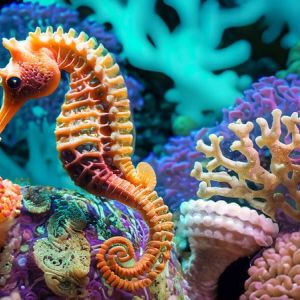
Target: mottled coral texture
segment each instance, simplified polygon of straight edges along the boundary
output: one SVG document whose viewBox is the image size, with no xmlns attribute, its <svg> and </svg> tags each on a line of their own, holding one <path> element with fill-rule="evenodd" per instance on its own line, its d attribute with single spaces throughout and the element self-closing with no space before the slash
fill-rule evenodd
<svg viewBox="0 0 300 300">
<path fill-rule="evenodd" d="M 300 232 L 296 232 L 292 233 L 287 233 L 277 238 L 274 247 L 267 249 L 263 252 L 262 256 L 256 259 L 248 272 L 250 277 L 245 284 L 245 293 L 240 298 L 240 300 L 244 300 L 248 299 L 252 300 L 257 299 L 276 299 L 293 300 L 300 299 Z"/>
<path fill-rule="evenodd" d="M 141 289 L 133 294 L 107 285 L 97 269 L 96 255 L 103 241 L 113 236 L 122 236 L 127 238 L 133 243 L 136 259 L 141 256 L 146 246 L 148 237 L 148 230 L 147 226 L 137 213 L 116 202 L 108 202 L 103 198 L 94 199 L 86 198 L 79 194 L 68 190 L 60 190 L 49 187 L 32 187 L 22 187 L 23 199 L 23 206 L 20 214 L 15 223 L 8 232 L 8 239 L 5 247 L 0 249 L 0 298 L 14 294 L 16 299 L 18 294 L 24 299 L 84 299 L 97 300 L 122 299 L 126 300 L 133 299 L 134 296 L 146 299 L 164 300 L 168 297 L 186 295 L 185 285 L 178 260 L 172 253 L 171 262 L 166 269 L 149 288 Z"/>
<path fill-rule="evenodd" d="M 155 168 L 158 179 L 158 187 L 166 202 L 174 212 L 179 207 L 181 203 L 190 199 L 194 198 L 198 185 L 196 180 L 189 175 L 192 168 L 196 160 L 205 163 L 205 158 L 203 154 L 199 154 L 195 149 L 197 140 L 202 139 L 207 143 L 209 142 L 208 135 L 213 134 L 224 137 L 221 147 L 223 154 L 230 159 L 239 160 L 244 160 L 243 155 L 237 151 L 230 151 L 230 145 L 237 138 L 232 131 L 228 128 L 228 124 L 239 119 L 244 123 L 248 121 L 253 121 L 259 117 L 263 117 L 270 123 L 272 119 L 271 111 L 279 107 L 284 115 L 289 115 L 300 110 L 300 81 L 298 75 L 290 75 L 283 79 L 272 76 L 263 78 L 252 85 L 251 89 L 245 91 L 243 98 L 238 98 L 233 106 L 223 110 L 223 118 L 222 122 L 211 128 L 204 128 L 196 132 L 192 132 L 190 136 L 184 137 L 177 137 L 171 138 L 164 148 L 162 157 L 158 158 L 152 155 L 147 159 Z M 269 169 L 270 154 L 265 147 L 261 148 L 254 144 L 254 147 L 258 153 L 262 165 Z M 249 139 L 254 140 L 260 133 L 260 127 L 254 121 L 254 129 L 250 132 Z M 283 125 L 281 134 L 285 137 L 286 129 Z"/>
<path fill-rule="evenodd" d="M 0 176 L 0 247 L 5 244 L 5 240 L 6 238 L 7 232 L 14 223 L 15 219 L 20 213 L 21 204 L 22 196 L 20 186 L 12 183 L 12 182 L 6 179 L 4 181 Z"/>
</svg>

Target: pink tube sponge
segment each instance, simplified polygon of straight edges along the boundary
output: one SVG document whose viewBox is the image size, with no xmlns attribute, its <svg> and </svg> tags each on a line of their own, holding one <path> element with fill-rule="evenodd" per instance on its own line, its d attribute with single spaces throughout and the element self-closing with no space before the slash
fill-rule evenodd
<svg viewBox="0 0 300 300">
<path fill-rule="evenodd" d="M 184 236 L 188 237 L 189 244 L 192 252 L 192 258 L 187 269 L 187 277 L 190 287 L 193 292 L 192 299 L 213 299 L 216 297 L 217 283 L 219 277 L 229 264 L 241 257 L 250 255 L 257 251 L 261 246 L 269 246 L 273 243 L 273 238 L 278 232 L 278 226 L 271 219 L 259 214 L 254 210 L 247 207 L 242 207 L 235 203 L 228 204 L 224 201 L 192 200 L 181 205 L 181 217 L 179 226 L 182 231 Z"/>
<path fill-rule="evenodd" d="M 12 182 L 6 179 L 4 181 L 0 176 L 0 246 L 3 245 L 6 237 L 6 233 L 13 224 L 14 219 L 20 212 L 22 196 L 20 186 L 12 183 Z"/>
<path fill-rule="evenodd" d="M 245 293 L 240 298 L 240 300 L 253 299 L 282 299 L 289 300 L 300 299 L 300 232 L 296 232 L 292 233 L 287 233 L 277 238 L 274 248 L 270 248 L 264 251 L 261 257 L 256 259 L 253 266 L 248 271 L 250 277 L 245 284 Z"/>
</svg>

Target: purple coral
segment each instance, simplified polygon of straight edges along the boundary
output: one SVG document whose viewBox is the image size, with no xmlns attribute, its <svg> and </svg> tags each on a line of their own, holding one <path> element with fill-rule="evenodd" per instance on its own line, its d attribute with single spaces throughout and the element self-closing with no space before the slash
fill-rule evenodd
<svg viewBox="0 0 300 300">
<path fill-rule="evenodd" d="M 198 186 L 197 181 L 190 177 L 190 173 L 196 160 L 204 162 L 204 157 L 195 151 L 196 141 L 201 138 L 208 143 L 208 136 L 213 133 L 219 136 L 224 136 L 224 140 L 221 146 L 224 155 L 243 161 L 243 158 L 240 153 L 230 151 L 229 146 L 236 138 L 232 132 L 227 128 L 228 124 L 239 119 L 244 123 L 248 121 L 253 121 L 259 117 L 264 117 L 270 123 L 272 118 L 271 111 L 278 107 L 282 111 L 284 115 L 291 115 L 294 111 L 299 112 L 300 106 L 300 79 L 296 74 L 291 74 L 284 79 L 280 79 L 274 76 L 261 78 L 260 80 L 252 85 L 251 89 L 245 91 L 243 98 L 238 98 L 233 106 L 223 110 L 223 121 L 211 128 L 204 128 L 197 132 L 192 132 L 190 136 L 186 137 L 172 137 L 164 148 L 164 155 L 160 159 L 152 155 L 147 159 L 155 168 L 158 178 L 158 188 L 167 203 L 172 211 L 177 210 L 181 203 L 195 197 Z M 269 155 L 266 149 L 257 149 L 266 168 L 269 164 Z M 259 134 L 259 128 L 256 123 L 250 135 L 251 139 Z"/>
<path fill-rule="evenodd" d="M 148 236 L 147 226 L 138 214 L 120 203 L 107 202 L 104 198 L 88 199 L 77 193 L 67 190 L 62 190 L 49 187 L 22 187 L 23 205 L 20 215 L 9 231 L 6 245 L 0 249 L 0 298 L 10 295 L 14 291 L 18 292 L 22 299 L 104 299 L 132 299 L 133 297 L 147 299 L 166 299 L 167 295 L 175 297 L 183 297 L 186 293 L 186 283 L 182 276 L 180 266 L 176 258 L 172 256 L 168 270 L 149 288 L 142 289 L 132 293 L 116 288 L 108 287 L 101 278 L 96 261 L 96 254 L 103 241 L 114 235 L 124 236 L 132 241 L 137 259 L 143 253 Z"/>
</svg>

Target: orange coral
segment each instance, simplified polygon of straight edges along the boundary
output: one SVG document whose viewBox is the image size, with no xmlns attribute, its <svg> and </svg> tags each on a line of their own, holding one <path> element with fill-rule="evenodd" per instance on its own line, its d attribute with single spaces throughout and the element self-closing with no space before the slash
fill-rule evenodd
<svg viewBox="0 0 300 300">
<path fill-rule="evenodd" d="M 4 100 L 0 113 L 0 133 L 18 110 L 27 100 L 51 94 L 58 84 L 61 69 L 70 74 L 70 89 L 66 95 L 60 114 L 57 119 L 56 134 L 57 146 L 63 165 L 75 183 L 95 195 L 117 200 L 139 211 L 150 228 L 148 244 L 142 257 L 131 268 L 122 264 L 133 258 L 133 248 L 129 241 L 120 237 L 107 240 L 101 246 L 97 256 L 99 269 L 108 283 L 131 291 L 148 286 L 163 270 L 169 258 L 173 233 L 172 217 L 163 201 L 154 190 L 156 178 L 152 167 L 146 163 L 140 163 L 135 169 L 131 160 L 133 145 L 131 114 L 124 79 L 119 72 L 119 68 L 111 56 L 102 45 L 97 46 L 95 39 L 89 39 L 83 31 L 77 36 L 72 28 L 65 34 L 60 26 L 55 33 L 50 26 L 44 33 L 38 28 L 24 41 L 19 42 L 14 39 L 4 39 L 3 44 L 10 51 L 12 58 L 6 68 L 0 70 L 4 92 Z"/>
<path fill-rule="evenodd" d="M 268 148 L 272 157 L 269 170 L 265 169 L 261 164 L 258 152 L 249 136 L 254 126 L 252 122 L 247 122 L 245 125 L 240 122 L 228 124 L 229 129 L 235 133 L 240 140 L 234 141 L 230 148 L 233 151 L 238 151 L 245 156 L 246 161 L 236 161 L 229 159 L 223 155 L 220 145 L 223 138 L 212 134 L 209 137 L 212 145 L 206 145 L 202 140 L 198 141 L 197 150 L 204 153 L 207 157 L 211 158 L 206 166 L 207 171 L 203 171 L 203 167 L 200 163 L 196 163 L 191 175 L 201 181 L 199 185 L 198 196 L 204 198 L 209 198 L 216 195 L 235 198 L 245 199 L 249 204 L 274 218 L 276 209 L 280 208 L 291 217 L 300 221 L 300 199 L 299 182 L 300 166 L 293 160 L 293 151 L 299 149 L 300 145 L 300 138 L 299 129 L 300 119 L 297 113 L 294 113 L 290 116 L 281 116 L 282 112 L 278 109 L 272 111 L 273 121 L 271 128 L 265 119 L 259 118 L 256 120 L 261 130 L 261 136 L 256 137 L 256 143 L 260 148 L 264 147 Z M 285 139 L 290 138 L 290 143 L 283 143 L 281 123 L 287 128 L 287 135 Z M 222 187 L 213 186 L 213 182 L 219 182 L 223 183 Z M 283 187 L 288 191 L 285 192 L 279 187 Z"/>
<path fill-rule="evenodd" d="M 0 176 L 0 246 L 5 242 L 6 234 L 8 230 L 13 224 L 14 219 L 20 212 L 22 196 L 20 186 L 12 183 L 12 182 L 6 179 L 4 181 Z"/>
</svg>

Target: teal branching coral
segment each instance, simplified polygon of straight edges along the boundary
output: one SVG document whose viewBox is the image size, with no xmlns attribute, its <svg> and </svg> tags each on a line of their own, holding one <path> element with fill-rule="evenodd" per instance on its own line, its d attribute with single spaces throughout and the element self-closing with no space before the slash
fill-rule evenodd
<svg viewBox="0 0 300 300">
<path fill-rule="evenodd" d="M 156 1 L 152 0 L 130 0 L 126 1 L 110 0 L 95 1 L 85 0 L 72 0 L 68 1 L 56 0 L 49 1 L 39 0 L 39 2 L 69 4 L 76 8 L 84 6 L 89 7 L 94 12 L 93 19 L 112 24 L 114 31 L 124 47 L 124 54 L 134 66 L 139 68 L 164 73 L 174 81 L 174 87 L 167 92 L 166 99 L 176 103 L 176 113 L 192 119 L 197 122 L 199 126 L 213 124 L 221 109 L 233 103 L 243 89 L 249 85 L 251 79 L 246 75 L 240 75 L 232 70 L 237 66 L 246 62 L 250 58 L 251 46 L 247 40 L 240 40 L 228 42 L 224 38 L 225 33 L 232 28 L 242 28 L 249 25 L 253 25 L 261 19 L 263 31 L 261 38 L 264 43 L 271 43 L 282 34 L 282 45 L 289 48 L 300 38 L 299 23 L 300 3 L 296 0 L 279 1 L 259 0 L 234 0 L 226 7 L 222 7 L 221 3 L 226 2 L 214 0 L 206 1 L 191 0 L 187 1 L 173 0 Z M 177 20 L 170 26 L 158 11 L 158 2 L 162 3 L 165 10 Z M 286 33 L 283 28 L 288 28 Z"/>
<path fill-rule="evenodd" d="M 233 71 L 225 70 L 245 62 L 250 56 L 250 45 L 245 41 L 238 41 L 223 49 L 219 49 L 223 34 L 226 29 L 250 24 L 256 17 L 256 12 L 252 4 L 241 5 L 241 8 L 236 9 L 222 10 L 216 1 L 209 1 L 200 5 L 198 0 L 186 1 L 165 1 L 179 16 L 180 24 L 171 32 L 164 20 L 156 13 L 155 8 L 156 0 L 133 0 L 124 2 L 112 0 L 98 1 L 80 1 L 71 1 L 72 7 L 87 6 L 95 12 L 94 19 L 112 24 L 114 31 L 124 47 L 124 54 L 131 64 L 142 69 L 164 73 L 172 79 L 175 87 L 167 92 L 166 97 L 169 101 L 176 103 L 176 110 L 178 114 L 190 118 L 199 125 L 213 122 L 223 107 L 231 104 L 236 97 L 240 95 L 240 91 L 248 85 L 250 81 L 248 76 L 239 76 Z M 218 89 L 213 89 L 213 86 L 218 86 Z M 218 71 L 218 76 L 213 72 Z M 210 110 L 210 114 L 205 113 Z"/>
</svg>

